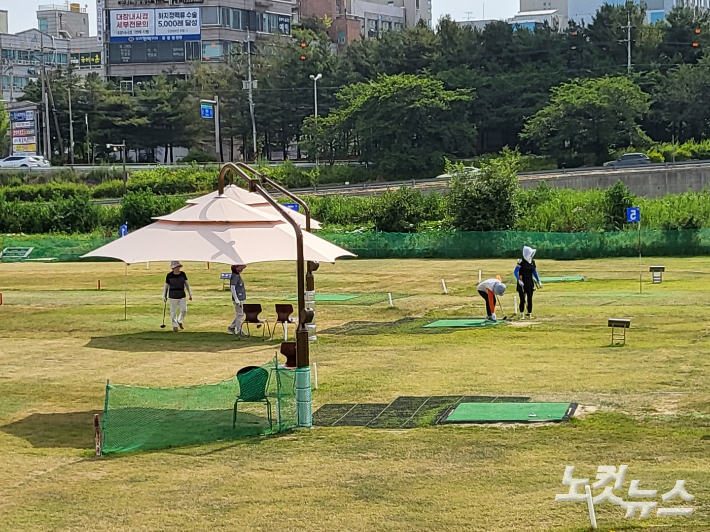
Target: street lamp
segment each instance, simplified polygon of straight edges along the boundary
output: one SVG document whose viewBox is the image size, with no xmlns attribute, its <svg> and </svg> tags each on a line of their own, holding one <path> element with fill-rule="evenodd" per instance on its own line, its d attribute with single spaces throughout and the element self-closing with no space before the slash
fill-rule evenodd
<svg viewBox="0 0 710 532">
<path fill-rule="evenodd" d="M 106 144 L 106 149 L 111 149 L 115 152 L 120 150 L 122 152 L 123 172 L 124 193 L 124 197 L 127 191 L 127 183 L 126 160 L 126 146 L 125 140 L 120 144 Z"/>
<path fill-rule="evenodd" d="M 317 129 L 318 111 L 318 103 L 317 86 L 317 82 L 324 76 L 320 73 L 316 75 L 309 75 L 310 79 L 314 82 L 314 108 L 315 124 Z M 318 168 L 319 162 L 318 152 L 318 148 L 316 145 L 316 168 Z"/>
</svg>

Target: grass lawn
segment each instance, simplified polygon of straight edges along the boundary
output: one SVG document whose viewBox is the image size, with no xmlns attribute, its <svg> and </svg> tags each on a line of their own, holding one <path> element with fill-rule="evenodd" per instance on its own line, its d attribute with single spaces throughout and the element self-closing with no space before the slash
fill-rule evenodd
<svg viewBox="0 0 710 532">
<path fill-rule="evenodd" d="M 128 321 L 124 321 L 124 265 L 115 263 L 38 264 L 0 264 L 0 447 L 0 530 L 63 530 L 466 531 L 588 531 L 586 503 L 555 503 L 555 494 L 568 492 L 562 481 L 565 465 L 576 465 L 575 477 L 595 479 L 598 465 L 629 465 L 624 487 L 615 494 L 628 501 L 630 480 L 640 479 L 640 489 L 657 489 L 660 507 L 693 506 L 693 516 L 624 519 L 624 510 L 607 502 L 596 506 L 599 530 L 709 531 L 710 525 L 710 416 L 710 306 L 710 258 L 644 259 L 643 294 L 639 295 L 638 260 L 544 261 L 537 264 L 543 276 L 584 275 L 586 282 L 550 283 L 536 293 L 533 325 L 430 330 L 421 326 L 437 319 L 484 317 L 483 302 L 476 292 L 478 272 L 511 280 L 514 260 L 467 261 L 401 260 L 346 261 L 320 267 L 315 282 L 319 294 L 363 294 L 355 299 L 317 304 L 319 341 L 312 345 L 311 360 L 318 363 L 319 389 L 314 392 L 314 409 L 325 403 L 385 403 L 406 395 L 521 395 L 536 401 L 578 402 L 591 412 L 569 423 L 543 426 L 433 426 L 402 430 L 381 430 L 351 427 L 315 428 L 272 437 L 220 442 L 166 450 L 93 457 L 93 413 L 102 411 L 106 378 L 119 385 L 174 386 L 219 382 L 246 365 L 260 365 L 272 358 L 278 342 L 238 341 L 226 332 L 232 313 L 228 292 L 221 290 L 220 265 L 188 264 L 185 270 L 195 293 L 182 333 L 160 330 L 165 263 L 128 267 Z M 244 276 L 250 301 L 263 303 L 267 317 L 274 317 L 273 304 L 296 295 L 293 264 L 250 265 Z M 608 317 L 631 318 L 626 347 L 611 347 Z M 672 488 L 679 478 L 696 500 L 662 503 L 659 496 Z M 651 285 L 648 264 L 665 264 L 664 284 Z M 512 314 L 514 284 L 510 282 L 503 313 Z M 389 308 L 386 293 L 395 294 L 395 308 Z M 441 279 L 445 279 L 450 294 L 442 294 Z"/>
</svg>

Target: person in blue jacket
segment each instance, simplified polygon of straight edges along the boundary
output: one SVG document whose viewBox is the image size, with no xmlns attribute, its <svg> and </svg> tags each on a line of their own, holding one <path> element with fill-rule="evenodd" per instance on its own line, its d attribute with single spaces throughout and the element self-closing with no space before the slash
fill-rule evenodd
<svg viewBox="0 0 710 532">
<path fill-rule="evenodd" d="M 523 259 L 518 260 L 514 273 L 517 283 L 517 290 L 520 299 L 519 306 L 520 318 L 526 317 L 530 319 L 533 307 L 533 295 L 536 283 L 539 288 L 543 288 L 539 277 L 534 259 L 536 250 L 528 246 L 524 246 L 523 251 Z M 525 308 L 527 302 L 527 313 L 523 314 Z"/>
</svg>

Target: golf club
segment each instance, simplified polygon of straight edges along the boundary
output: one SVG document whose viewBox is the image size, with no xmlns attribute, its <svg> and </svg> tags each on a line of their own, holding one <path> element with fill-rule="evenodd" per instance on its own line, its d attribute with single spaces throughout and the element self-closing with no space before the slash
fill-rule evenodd
<svg viewBox="0 0 710 532">
<path fill-rule="evenodd" d="M 504 312 L 502 305 L 498 296 L 496 296 L 496 299 L 498 303 L 501 313 L 502 315 Z M 504 315 L 502 319 L 505 321 L 508 319 L 507 316 Z"/>
<path fill-rule="evenodd" d="M 162 324 L 160 326 L 161 329 L 163 329 L 166 327 L 165 322 L 166 311 L 167 301 L 165 301 L 164 304 L 164 308 Z"/>
</svg>

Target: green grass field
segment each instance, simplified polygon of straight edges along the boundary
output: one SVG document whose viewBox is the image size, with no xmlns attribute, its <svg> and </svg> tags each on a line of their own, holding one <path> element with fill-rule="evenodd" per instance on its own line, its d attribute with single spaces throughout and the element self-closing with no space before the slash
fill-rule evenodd
<svg viewBox="0 0 710 532">
<path fill-rule="evenodd" d="M 710 327 L 710 258 L 678 259 L 644 259 L 643 294 L 639 296 L 638 261 L 628 259 L 584 261 L 538 261 L 543 276 L 586 275 L 586 282 L 549 283 L 536 294 L 533 324 L 461 329 L 428 329 L 421 326 L 437 319 L 483 317 L 483 302 L 476 292 L 478 270 L 510 280 L 515 261 L 445 261 L 409 260 L 348 261 L 322 266 L 316 277 L 317 290 L 324 294 L 365 294 L 356 299 L 318 304 L 319 341 L 312 345 L 311 360 L 318 363 L 319 389 L 314 392 L 314 409 L 325 403 L 386 403 L 405 395 L 523 395 L 535 401 L 576 402 L 584 406 L 581 417 L 556 425 L 431 426 L 405 430 L 383 430 L 349 427 L 305 430 L 269 437 L 94 458 L 92 414 L 102 411 L 106 378 L 117 384 L 172 386 L 217 382 L 233 376 L 240 367 L 268 362 L 279 342 L 238 341 L 226 332 L 232 313 L 228 292 L 222 290 L 219 265 L 188 264 L 186 271 L 195 292 L 182 333 L 161 330 L 164 263 L 128 267 L 128 321 L 124 321 L 124 265 L 115 263 L 0 264 L 0 447 L 0 530 L 59 530 L 484 531 L 586 531 L 590 527 L 585 503 L 555 503 L 555 494 L 568 492 L 562 481 L 565 465 L 576 465 L 575 477 L 595 479 L 598 465 L 630 466 L 620 496 L 627 501 L 630 481 L 639 478 L 641 489 L 657 489 L 660 507 L 688 505 L 696 509 L 691 517 L 624 519 L 624 510 L 607 502 L 596 507 L 600 530 L 642 530 L 703 531 L 710 529 Z M 251 265 L 244 274 L 250 301 L 263 303 L 267 316 L 274 316 L 273 303 L 296 294 L 293 264 Z M 626 347 L 610 347 L 609 316 L 632 319 Z M 684 479 L 693 502 L 660 503 L 660 495 L 672 489 L 676 479 Z M 666 265 L 663 285 L 650 284 L 649 263 Z M 505 314 L 512 314 L 513 282 L 503 300 Z M 389 308 L 386 293 L 396 294 L 395 308 Z M 450 294 L 442 294 L 441 277 L 445 279 Z"/>
</svg>

